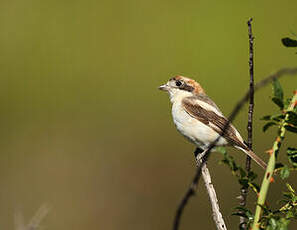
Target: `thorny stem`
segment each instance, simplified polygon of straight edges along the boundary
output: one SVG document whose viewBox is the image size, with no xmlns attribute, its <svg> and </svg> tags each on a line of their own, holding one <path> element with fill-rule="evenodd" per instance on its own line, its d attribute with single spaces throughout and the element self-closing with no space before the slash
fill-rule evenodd
<svg viewBox="0 0 297 230">
<path fill-rule="evenodd" d="M 183 213 L 184 209 L 188 202 L 191 197 L 195 194 L 195 190 L 199 182 L 199 180 L 201 176 L 201 167 L 197 167 L 196 170 L 195 174 L 192 180 L 190 185 L 187 190 L 178 206 L 176 212 L 174 219 L 173 226 L 173 230 L 178 230 L 180 222 L 181 217 Z M 255 85 L 254 90 L 256 91 L 260 89 L 265 86 L 273 80 L 281 77 L 285 75 L 293 75 L 297 73 L 297 68 L 283 68 L 273 74 L 270 75 L 265 78 L 259 82 Z M 234 108 L 231 114 L 228 118 L 228 122 L 225 125 L 220 136 L 223 136 L 229 124 L 233 121 L 236 116 L 248 99 L 249 97 L 249 90 L 237 103 Z M 209 156 L 210 151 L 214 148 L 217 142 L 220 138 L 219 136 L 214 142 L 210 144 L 208 149 L 205 153 L 205 154 L 203 158 L 203 162 L 206 162 Z"/>
<path fill-rule="evenodd" d="M 250 150 L 251 148 L 252 150 L 252 138 L 253 130 L 252 132 L 253 125 L 253 121 L 254 99 L 254 48 L 253 50 L 254 38 L 252 32 L 252 18 L 250 18 L 247 23 L 248 25 L 249 48 L 249 71 L 250 75 L 249 92 L 249 101 L 248 120 L 247 129 L 248 133 L 248 137 L 247 144 Z M 241 190 L 241 194 L 239 198 L 240 202 L 239 204 L 242 208 L 246 206 L 247 197 L 248 193 L 248 187 L 242 187 Z M 240 216 L 240 225 L 242 229 L 246 229 L 247 225 L 246 223 L 247 221 L 246 217 Z M 248 155 L 246 158 L 246 163 L 245 168 L 247 172 L 249 172 L 251 168 L 251 159 Z"/>
<path fill-rule="evenodd" d="M 280 126 L 279 130 L 279 134 L 274 142 L 272 149 L 268 151 L 270 155 L 267 168 L 263 179 L 258 199 L 255 214 L 252 230 L 259 230 L 260 226 L 259 221 L 261 216 L 262 210 L 262 208 L 265 202 L 270 183 L 273 182 L 273 174 L 275 167 L 276 158 L 278 153 L 281 146 L 281 143 L 284 138 L 285 132 L 285 126 L 288 118 L 288 114 L 286 114 L 286 115 Z M 288 107 L 287 111 L 292 111 L 296 105 L 297 101 L 297 91 L 295 91 L 291 102 L 289 107 Z"/>
</svg>

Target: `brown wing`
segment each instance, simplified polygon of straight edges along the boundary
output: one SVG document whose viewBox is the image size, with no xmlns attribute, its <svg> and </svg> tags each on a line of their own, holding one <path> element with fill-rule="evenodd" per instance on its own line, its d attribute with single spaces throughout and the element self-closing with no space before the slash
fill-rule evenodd
<svg viewBox="0 0 297 230">
<path fill-rule="evenodd" d="M 216 108 L 218 111 L 222 113 L 218 107 L 207 95 L 202 93 L 202 94 L 197 95 L 189 97 L 187 98 L 192 99 L 196 100 L 194 99 L 196 99 L 204 102 Z"/>
<path fill-rule="evenodd" d="M 218 133 L 221 134 L 227 122 L 227 119 L 223 116 L 214 112 L 215 111 L 210 111 L 206 109 L 199 105 L 199 101 L 198 97 L 195 101 L 195 98 L 191 97 L 188 97 L 183 99 L 182 104 L 184 109 L 188 114 L 211 128 Z M 239 140 L 237 136 L 236 137 L 236 132 L 232 124 L 229 124 L 227 128 L 226 128 L 223 136 L 229 143 L 230 144 L 234 146 L 238 146 L 246 150 L 248 150 L 247 146 Z M 213 104 L 209 103 L 207 103 L 211 105 Z M 209 97 L 208 100 L 210 100 Z"/>
</svg>

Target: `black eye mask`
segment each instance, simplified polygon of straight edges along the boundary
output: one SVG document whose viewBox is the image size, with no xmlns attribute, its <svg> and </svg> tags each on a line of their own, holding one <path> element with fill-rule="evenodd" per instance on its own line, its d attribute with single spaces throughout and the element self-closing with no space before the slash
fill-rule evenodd
<svg viewBox="0 0 297 230">
<path fill-rule="evenodd" d="M 184 90 L 189 92 L 193 92 L 194 91 L 194 87 L 191 86 L 186 84 L 182 84 L 179 88 L 179 89 Z"/>
<path fill-rule="evenodd" d="M 182 84 L 182 82 L 178 80 L 177 80 L 175 84 L 176 84 L 176 86 L 180 87 Z"/>
</svg>

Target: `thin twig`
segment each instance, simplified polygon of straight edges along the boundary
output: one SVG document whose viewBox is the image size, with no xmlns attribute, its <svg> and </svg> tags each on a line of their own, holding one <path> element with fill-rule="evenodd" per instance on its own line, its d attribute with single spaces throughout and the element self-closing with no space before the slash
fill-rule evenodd
<svg viewBox="0 0 297 230">
<path fill-rule="evenodd" d="M 248 138 L 247 142 L 248 148 L 252 150 L 252 138 L 253 130 L 252 132 L 253 126 L 253 121 L 254 99 L 254 48 L 253 50 L 254 38 L 252 32 L 252 18 L 250 18 L 247 23 L 248 25 L 249 48 L 249 71 L 250 75 L 249 92 L 249 100 L 248 121 L 247 128 L 248 134 Z M 246 206 L 248 191 L 248 187 L 243 186 L 241 189 L 241 194 L 239 198 L 239 204 L 242 208 Z M 247 220 L 244 216 L 240 216 L 240 225 L 242 229 L 246 229 L 247 225 Z M 251 169 L 251 159 L 247 154 L 245 168 L 248 173 Z"/>
<path fill-rule="evenodd" d="M 38 210 L 35 214 L 30 221 L 28 225 L 25 225 L 24 222 L 24 218 L 21 212 L 19 211 L 18 210 L 15 214 L 15 226 L 16 230 L 37 230 L 40 226 L 40 224 L 44 218 L 45 218 L 48 213 L 50 209 L 50 208 L 48 204 L 43 204 Z"/>
<path fill-rule="evenodd" d="M 216 225 L 217 230 L 227 230 L 222 214 L 221 214 L 216 193 L 216 192 L 212 183 L 210 173 L 207 166 L 207 163 L 202 164 L 202 159 L 205 152 L 206 151 L 201 150 L 197 148 L 195 152 L 195 156 L 197 167 L 201 167 L 202 178 L 203 178 L 206 189 L 209 196 L 209 198 L 212 208 L 212 216 L 214 221 Z"/>
<path fill-rule="evenodd" d="M 252 32 L 252 28 L 251 21 L 252 23 L 252 18 L 248 21 L 249 35 L 249 47 L 250 51 L 249 60 L 250 80 L 249 89 L 249 103 L 248 120 L 248 124 L 247 128 L 248 132 L 248 138 L 247 143 L 249 148 L 252 150 L 252 145 L 253 125 L 253 121 L 254 101 L 254 51 L 253 47 L 254 39 Z M 251 166 L 251 159 L 248 155 L 246 161 L 246 170 L 250 172 Z"/>
<path fill-rule="evenodd" d="M 178 206 L 174 220 L 173 226 L 173 230 L 178 230 L 181 217 L 185 207 L 187 204 L 189 200 L 195 193 L 195 189 L 197 186 L 199 182 L 199 180 L 201 176 L 201 167 L 197 167 L 195 174 L 192 180 L 190 185 Z M 204 164 L 207 160 L 210 154 L 210 152 L 215 146 L 220 137 L 224 135 L 226 130 L 229 125 L 234 119 L 243 106 L 247 101 L 249 97 L 249 91 L 247 91 L 243 97 L 238 101 L 228 119 L 220 135 L 214 142 L 210 144 L 203 158 L 203 162 Z M 297 67 L 295 68 L 285 68 L 281 69 L 275 73 L 270 75 L 255 85 L 254 90 L 255 92 L 269 83 L 274 79 L 282 77 L 284 75 L 292 75 L 297 74 Z"/>
</svg>

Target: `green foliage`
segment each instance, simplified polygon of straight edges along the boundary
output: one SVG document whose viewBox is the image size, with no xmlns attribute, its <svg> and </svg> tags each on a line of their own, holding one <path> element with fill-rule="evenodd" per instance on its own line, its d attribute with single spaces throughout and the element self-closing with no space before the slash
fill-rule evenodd
<svg viewBox="0 0 297 230">
<path fill-rule="evenodd" d="M 297 47 L 297 40 L 295 39 L 290 38 L 288 37 L 284 37 L 286 38 L 282 38 L 281 41 L 284 46 L 289 48 L 293 48 Z M 295 33 L 294 35 L 296 36 Z"/>
<path fill-rule="evenodd" d="M 270 127 L 278 124 L 278 123 L 270 121 L 271 122 L 266 123 L 263 127 L 263 129 L 262 127 L 263 132 L 267 131 Z"/>
<path fill-rule="evenodd" d="M 280 109 L 283 109 L 284 105 L 284 101 L 283 90 L 280 83 L 277 79 L 274 79 L 273 84 L 273 88 L 274 96 L 272 97 L 272 101 L 280 107 Z"/>
<path fill-rule="evenodd" d="M 287 154 L 289 161 L 295 169 L 297 166 L 297 148 L 289 147 L 287 150 Z"/>
<path fill-rule="evenodd" d="M 289 177 L 290 173 L 290 170 L 288 166 L 286 165 L 285 165 L 281 168 L 280 173 L 280 175 L 281 179 L 285 179 Z"/>
<path fill-rule="evenodd" d="M 239 184 L 244 188 L 250 188 L 256 193 L 258 193 L 260 188 L 258 184 L 253 181 L 257 178 L 257 174 L 255 172 L 251 171 L 248 172 L 243 168 L 236 163 L 233 157 L 229 155 L 224 147 L 218 147 L 217 150 L 219 152 L 223 155 L 223 159 L 220 162 L 226 165 L 231 169 L 232 173 L 237 179 Z"/>
<path fill-rule="evenodd" d="M 223 157 L 221 163 L 225 164 L 236 178 L 241 187 L 246 189 L 250 188 L 258 195 L 265 198 L 258 199 L 258 203 L 255 216 L 251 211 L 245 207 L 236 207 L 232 215 L 240 216 L 246 219 L 245 225 L 239 226 L 239 230 L 243 230 L 245 226 L 249 229 L 254 222 L 253 229 L 270 230 L 288 230 L 288 225 L 293 219 L 297 219 L 297 195 L 291 185 L 287 184 L 287 191 L 283 192 L 283 198 L 280 203 L 279 207 L 273 210 L 267 205 L 265 201 L 269 186 L 271 182 L 267 176 L 269 171 L 270 175 L 278 173 L 282 180 L 287 180 L 293 172 L 295 172 L 297 168 L 297 147 L 289 147 L 287 150 L 287 154 L 289 165 L 281 162 L 274 163 L 278 152 L 285 134 L 285 130 L 291 131 L 296 133 L 297 127 L 297 117 L 296 94 L 291 98 L 285 100 L 283 90 L 279 81 L 276 78 L 273 82 L 273 96 L 271 99 L 281 112 L 271 115 L 267 115 L 261 118 L 261 120 L 267 121 L 263 128 L 264 132 L 273 126 L 278 127 L 277 137 L 273 145 L 273 154 L 270 158 L 268 168 L 268 170 L 270 166 L 270 170 L 266 171 L 263 181 L 266 180 L 266 188 L 265 193 L 260 192 L 260 187 L 255 181 L 257 175 L 254 171 L 247 172 L 246 170 L 236 163 L 233 157 L 229 155 L 224 147 L 217 147 L 217 151 L 221 153 Z M 258 221 L 259 225 L 255 225 L 254 221 Z M 273 155 L 274 160 L 270 161 Z M 265 187 L 263 182 L 262 187 Z M 261 212 L 258 211 L 260 207 Z"/>
<path fill-rule="evenodd" d="M 284 199 L 283 198 L 282 202 L 284 205 L 280 207 L 281 208 L 275 210 L 271 210 L 267 207 L 263 207 L 263 215 L 260 221 L 260 225 L 261 229 L 278 230 L 286 230 L 288 229 L 288 225 L 292 219 L 296 219 L 297 217 L 297 196 L 294 190 L 291 185 L 287 184 L 286 183 L 287 189 L 289 191 L 287 191 L 283 193 Z"/>
<path fill-rule="evenodd" d="M 273 97 L 271 98 L 273 102 L 277 105 L 282 112 L 280 115 L 280 113 L 273 115 L 267 115 L 261 118 L 261 120 L 264 120 L 268 122 L 263 126 L 263 132 L 267 131 L 270 127 L 274 126 L 278 126 L 284 121 L 285 117 L 286 119 L 284 126 L 286 130 L 295 133 L 297 133 L 297 114 L 296 109 L 295 107 L 292 111 L 288 111 L 288 107 L 290 104 L 291 100 L 290 98 L 285 100 L 283 90 L 280 83 L 276 78 L 273 82 Z"/>
<path fill-rule="evenodd" d="M 297 47 L 297 40 L 289 38 L 290 37 L 285 37 L 287 38 L 282 38 L 282 40 L 281 40 L 283 45 L 287 47 Z"/>
<path fill-rule="evenodd" d="M 281 148 L 280 140 L 284 139 L 284 129 L 292 132 L 297 133 L 297 124 L 296 93 L 292 98 L 284 100 L 284 94 L 281 86 L 278 80 L 274 80 L 273 85 L 273 95 L 272 100 L 278 107 L 281 111 L 281 114 L 269 115 L 265 116 L 261 119 L 267 122 L 263 128 L 263 132 L 267 131 L 270 127 L 275 126 L 279 127 L 278 133 L 277 148 Z M 262 206 L 262 213 L 261 218 L 259 222 L 260 223 L 259 228 L 265 230 L 287 230 L 289 224 L 292 219 L 297 219 L 297 196 L 294 190 L 291 185 L 287 184 L 287 191 L 283 192 L 284 198 L 282 201 L 283 204 L 284 205 L 275 210 L 271 210 L 268 205 Z M 288 160 L 290 164 L 289 166 L 280 162 L 276 163 L 274 169 L 274 173 L 279 172 L 281 179 L 285 180 L 290 177 L 291 172 L 294 172 L 297 165 L 297 149 L 294 147 L 289 147 L 287 150 L 287 154 Z M 256 220 L 256 215 L 254 219 Z M 276 151 L 279 152 L 279 149 Z M 262 193 L 262 187 L 261 190 Z"/>
<path fill-rule="evenodd" d="M 254 219 L 254 215 L 251 211 L 246 208 L 238 206 L 238 207 L 235 208 L 233 213 L 231 214 L 234 216 L 240 216 L 245 218 L 248 220 L 245 223 L 247 226 L 249 228 L 251 224 L 252 224 Z M 245 229 L 244 226 L 240 225 L 239 228 L 240 230 L 244 230 Z"/>
<path fill-rule="evenodd" d="M 236 163 L 233 157 L 229 155 L 224 147 L 217 147 L 216 150 L 222 154 L 223 158 L 220 162 L 220 163 L 224 164 L 230 169 L 232 173 L 237 179 L 238 183 L 239 183 L 241 188 L 246 188 L 244 189 L 251 188 L 257 195 L 261 187 L 254 181 L 257 177 L 257 174 L 252 171 L 247 172 L 247 171 Z M 244 223 L 248 228 L 249 229 L 254 219 L 254 215 L 249 209 L 242 207 L 239 206 L 234 209 L 234 211 L 231 215 L 240 216 L 246 218 L 247 221 Z M 239 230 L 245 230 L 244 225 L 239 225 Z"/>
</svg>

